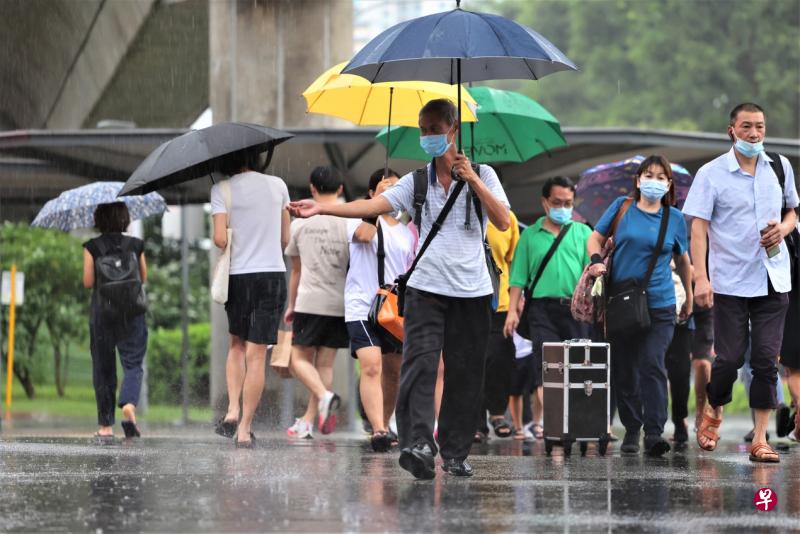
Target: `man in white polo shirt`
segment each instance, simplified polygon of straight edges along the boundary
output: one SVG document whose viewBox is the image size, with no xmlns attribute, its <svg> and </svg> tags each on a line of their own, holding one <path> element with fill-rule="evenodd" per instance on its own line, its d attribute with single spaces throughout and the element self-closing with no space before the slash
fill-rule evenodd
<svg viewBox="0 0 800 534">
<path fill-rule="evenodd" d="M 306 217 L 322 214 L 353 218 L 365 218 L 402 210 L 407 211 L 420 221 L 420 243 L 424 243 L 437 218 L 455 190 L 459 191 L 446 218 L 407 283 L 404 322 L 405 335 L 401 380 L 396 412 L 401 450 L 400 465 L 418 478 L 433 478 L 437 444 L 433 437 L 435 384 L 440 353 L 443 353 L 445 370 L 443 399 L 438 426 L 438 441 L 445 471 L 456 476 L 472 476 L 473 470 L 466 461 L 476 427 L 476 415 L 480 408 L 486 350 L 491 322 L 492 284 L 485 257 L 482 231 L 489 219 L 501 232 L 509 227 L 510 219 L 507 198 L 494 171 L 489 166 L 481 165 L 477 174 L 468 159 L 454 148 L 458 129 L 455 106 L 449 100 L 431 100 L 419 113 L 420 144 L 434 160 L 427 167 L 427 193 L 419 215 L 414 206 L 414 173 L 407 174 L 394 187 L 371 199 L 336 205 L 323 205 L 307 200 L 291 203 L 289 208 L 295 216 Z M 479 221 L 468 191 L 480 201 L 483 220 Z M 459 186 L 450 171 L 454 171 L 469 187 Z"/>
<path fill-rule="evenodd" d="M 779 456 L 766 442 L 766 430 L 771 410 L 776 407 L 777 357 L 781 348 L 789 292 L 791 288 L 790 259 L 784 239 L 796 226 L 798 198 L 793 171 L 786 158 L 778 157 L 786 178 L 783 191 L 773 167 L 773 159 L 764 152 L 763 143 L 766 131 L 764 110 L 756 104 L 744 103 L 731 110 L 728 133 L 734 144 L 730 151 L 703 166 L 696 175 L 684 206 L 684 213 L 693 217 L 691 247 L 695 270 L 695 299 L 698 307 L 714 307 L 714 322 L 716 355 L 707 389 L 708 401 L 697 435 L 698 444 L 705 450 L 714 450 L 718 442 L 723 406 L 731 401 L 732 389 L 750 339 L 753 377 L 750 393 L 750 405 L 755 415 L 755 430 L 749 459 L 755 462 L 779 462 Z M 706 269 L 707 241 L 710 248 L 710 270 Z"/>
</svg>

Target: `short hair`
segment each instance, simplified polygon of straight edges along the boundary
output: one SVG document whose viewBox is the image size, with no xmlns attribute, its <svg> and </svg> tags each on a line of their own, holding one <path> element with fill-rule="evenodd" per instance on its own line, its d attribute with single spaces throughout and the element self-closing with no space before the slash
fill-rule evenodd
<svg viewBox="0 0 800 534">
<path fill-rule="evenodd" d="M 336 193 L 343 184 L 341 176 L 335 168 L 328 166 L 319 166 L 312 170 L 309 178 L 310 184 L 314 186 L 318 193 L 325 194 Z"/>
<path fill-rule="evenodd" d="M 737 105 L 731 110 L 729 118 L 729 125 L 734 126 L 738 117 L 738 114 L 743 111 L 750 112 L 756 112 L 765 113 L 763 108 L 757 104 L 750 102 L 746 102 Z"/>
<path fill-rule="evenodd" d="M 217 165 L 219 171 L 228 176 L 232 176 L 240 173 L 242 169 L 255 170 L 260 169 L 261 165 L 259 152 L 251 149 L 244 149 L 226 155 L 222 157 Z"/>
<path fill-rule="evenodd" d="M 442 98 L 443 99 L 434 99 L 427 102 L 420 110 L 419 115 L 435 114 L 440 120 L 444 120 L 450 127 L 457 121 L 457 111 L 456 107 L 451 100 Z"/>
<path fill-rule="evenodd" d="M 641 194 L 636 182 L 644 172 L 648 170 L 652 165 L 657 165 L 663 168 L 669 181 L 669 188 L 667 193 L 662 198 L 662 205 L 667 206 L 674 206 L 676 201 L 675 194 L 675 187 L 671 164 L 663 155 L 650 155 L 642 161 L 637 170 L 633 179 L 632 191 L 633 197 L 637 201 L 641 198 Z"/>
<path fill-rule="evenodd" d="M 368 187 L 368 191 L 375 191 L 379 183 L 383 180 L 384 176 L 384 171 L 387 169 L 381 168 L 373 172 L 369 178 Z M 387 177 L 400 177 L 393 169 L 389 168 L 388 167 L 388 172 Z M 367 199 L 369 196 L 367 193 Z"/>
<path fill-rule="evenodd" d="M 94 221 L 96 229 L 102 233 L 122 233 L 127 229 L 131 222 L 129 210 L 124 202 L 116 202 L 107 204 L 101 204 L 95 209 L 94 216 Z"/>
<path fill-rule="evenodd" d="M 547 179 L 544 184 L 542 188 L 542 196 L 545 198 L 549 198 L 553 187 L 556 186 L 567 188 L 574 192 L 576 191 L 576 187 L 572 180 L 568 177 L 564 176 L 555 176 Z"/>
</svg>

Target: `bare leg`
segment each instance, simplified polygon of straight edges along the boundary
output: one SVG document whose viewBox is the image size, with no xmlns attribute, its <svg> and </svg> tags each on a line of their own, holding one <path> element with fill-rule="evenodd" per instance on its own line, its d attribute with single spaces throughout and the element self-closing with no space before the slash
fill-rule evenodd
<svg viewBox="0 0 800 534">
<path fill-rule="evenodd" d="M 380 347 L 371 346 L 358 349 L 357 354 L 361 368 L 360 390 L 361 400 L 368 419 L 373 429 L 373 433 L 386 431 L 383 414 L 383 392 L 381 387 L 382 373 L 381 351 Z"/>
<path fill-rule="evenodd" d="M 800 369 L 794 369 L 786 367 L 785 368 L 787 376 L 786 380 L 794 406 L 795 410 L 800 410 Z M 796 432 L 796 436 L 800 432 Z"/>
<path fill-rule="evenodd" d="M 398 353 L 391 353 L 383 355 L 382 363 L 382 378 L 383 400 L 383 413 L 385 428 L 388 429 L 391 417 L 395 409 L 399 386 L 401 363 L 402 365 L 402 355 Z"/>
<path fill-rule="evenodd" d="M 245 357 L 246 346 L 244 340 L 231 334 L 228 354 L 226 364 L 226 379 L 229 404 L 224 420 L 236 422 L 239 420 L 240 412 L 240 400 L 245 379 L 246 372 Z"/>
<path fill-rule="evenodd" d="M 512 419 L 512 423 L 515 429 L 523 429 L 522 414 L 522 395 L 511 395 L 509 398 L 509 410 L 511 414 Z"/>
<path fill-rule="evenodd" d="M 303 419 L 310 423 L 314 422 L 316 415 L 318 400 L 327 390 L 314 363 L 315 347 L 300 346 L 296 345 L 292 347 L 291 366 L 294 376 L 304 384 L 311 394 L 308 407 Z"/>
<path fill-rule="evenodd" d="M 97 434 L 101 436 L 113 436 L 113 427 L 111 426 L 100 426 L 98 430 Z"/>
<path fill-rule="evenodd" d="M 263 393 L 265 378 L 265 368 L 267 345 L 248 343 L 246 345 L 246 363 L 247 369 L 245 377 L 243 390 L 242 415 L 238 428 L 237 435 L 237 441 L 244 442 L 250 440 L 251 425 L 254 414 Z"/>
<path fill-rule="evenodd" d="M 710 380 L 711 368 L 711 362 L 707 360 L 699 359 L 692 360 L 692 365 L 694 372 L 694 389 L 696 401 L 696 410 L 695 429 L 698 428 L 707 402 L 706 391 L 706 387 Z"/>
<path fill-rule="evenodd" d="M 443 358 L 440 356 L 434 395 L 435 410 L 436 420 L 438 421 L 442 400 L 444 384 L 444 365 Z"/>
<path fill-rule="evenodd" d="M 535 390 L 532 396 L 532 406 L 533 420 L 534 424 L 542 424 L 543 416 L 543 387 L 539 385 Z"/>
</svg>

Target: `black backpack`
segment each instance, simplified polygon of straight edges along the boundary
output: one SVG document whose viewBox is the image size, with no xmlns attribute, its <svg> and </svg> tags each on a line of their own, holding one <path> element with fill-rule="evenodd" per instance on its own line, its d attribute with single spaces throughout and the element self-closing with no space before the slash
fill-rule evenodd
<svg viewBox="0 0 800 534">
<path fill-rule="evenodd" d="M 100 254 L 95 260 L 95 293 L 100 312 L 104 315 L 118 317 L 134 317 L 147 312 L 147 301 L 144 286 L 142 282 L 138 256 L 134 248 L 135 241 L 131 238 L 122 236 L 122 240 L 117 244 L 110 244 L 108 240 L 101 238 L 96 241 Z"/>
</svg>

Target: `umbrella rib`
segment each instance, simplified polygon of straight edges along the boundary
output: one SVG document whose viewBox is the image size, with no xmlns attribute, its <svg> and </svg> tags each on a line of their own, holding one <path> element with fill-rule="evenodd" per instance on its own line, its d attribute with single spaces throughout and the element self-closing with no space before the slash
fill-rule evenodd
<svg viewBox="0 0 800 534">
<path fill-rule="evenodd" d="M 364 101 L 364 104 L 361 111 L 358 122 L 355 124 L 360 125 L 361 125 L 363 120 L 364 115 L 366 111 L 367 104 L 371 95 L 371 93 L 374 87 L 374 83 L 371 83 L 369 89 L 368 88 L 368 93 Z"/>
</svg>

